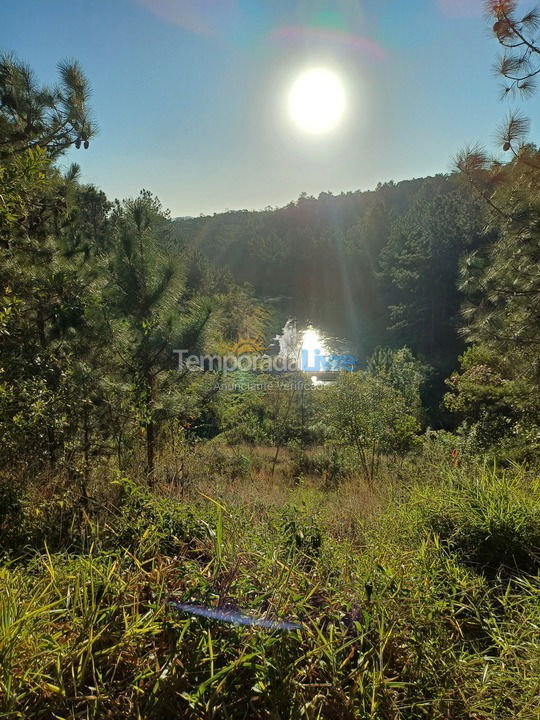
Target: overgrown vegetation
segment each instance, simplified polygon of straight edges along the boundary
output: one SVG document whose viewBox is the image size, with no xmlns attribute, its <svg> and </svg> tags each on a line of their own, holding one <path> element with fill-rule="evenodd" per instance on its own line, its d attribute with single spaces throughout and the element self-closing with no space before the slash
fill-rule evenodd
<svg viewBox="0 0 540 720">
<path fill-rule="evenodd" d="M 398 486 L 389 475 L 376 496 L 352 482 L 332 492 L 313 474 L 296 485 L 288 459 L 282 461 L 282 477 L 272 490 L 271 456 L 258 458 L 267 476 L 259 494 L 251 479 L 199 483 L 179 502 L 174 485 L 162 485 L 159 497 L 122 479 L 100 488 L 108 503 L 87 513 L 78 526 L 60 528 L 57 515 L 46 513 L 42 503 L 23 499 L 18 544 L 9 550 L 2 567 L 0 686 L 4 717 L 39 717 L 44 709 L 61 717 L 233 717 L 334 718 L 339 717 L 536 718 L 538 667 L 540 492 L 532 474 L 516 470 L 504 476 L 473 463 L 466 468 L 434 469 L 424 457 L 430 480 L 418 482 L 413 468 L 405 471 Z M 268 617 L 289 618 L 301 624 L 301 630 L 282 634 L 226 625 L 181 614 L 166 604 L 169 598 L 215 607 L 238 608 Z M 31 547 L 21 538 L 33 538 Z"/>
</svg>

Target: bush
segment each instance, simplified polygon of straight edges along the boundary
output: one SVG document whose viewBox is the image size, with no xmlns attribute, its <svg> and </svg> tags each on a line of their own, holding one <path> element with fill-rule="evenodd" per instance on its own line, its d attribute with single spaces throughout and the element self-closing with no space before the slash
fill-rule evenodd
<svg viewBox="0 0 540 720">
<path fill-rule="evenodd" d="M 14 529 L 20 526 L 22 514 L 21 501 L 20 493 L 17 489 L 14 481 L 10 478 L 4 478 L 0 485 L 0 551 L 10 548 Z"/>
<path fill-rule="evenodd" d="M 462 420 L 460 430 L 462 434 L 472 439 L 477 453 L 484 453 L 503 461 L 534 461 L 540 456 L 540 427 L 538 421 L 537 392 L 523 377 L 523 373 L 516 372 L 515 364 L 504 354 L 482 345 L 470 346 L 460 359 L 461 373 L 456 372 L 446 381 L 450 391 L 444 397 L 445 406 Z"/>
<path fill-rule="evenodd" d="M 323 389 L 322 399 L 323 410 L 334 438 L 346 446 L 353 447 L 356 453 L 359 465 L 369 486 L 372 487 L 379 473 L 382 456 L 387 455 L 403 455 L 414 446 L 420 426 L 404 395 L 380 378 L 361 371 L 352 373 L 343 373 L 331 387 Z"/>
<path fill-rule="evenodd" d="M 418 508 L 416 515 L 417 528 L 421 531 L 437 535 L 445 546 L 467 564 L 475 567 L 487 575 L 533 573 L 540 567 L 540 496 L 538 482 L 528 481 L 523 472 L 500 472 L 484 468 L 475 470 L 471 475 L 455 471 L 437 488 L 421 488 L 412 494 L 410 504 Z"/>
<path fill-rule="evenodd" d="M 240 478 L 244 478 L 249 475 L 252 468 L 252 458 L 247 454 L 236 450 L 233 452 L 227 449 L 221 450 L 216 446 L 210 457 L 212 468 L 220 477 L 224 477 L 233 480 Z"/>
<path fill-rule="evenodd" d="M 47 486 L 48 477 L 40 477 L 43 487 L 37 485 L 21 489 L 6 489 L 7 495 L 0 499 L 0 503 L 4 502 L 4 518 L 0 525 L 0 546 L 2 550 L 18 554 L 33 550 L 41 550 L 46 547 L 49 551 L 66 550 L 73 552 L 79 552 L 86 548 L 90 536 L 88 518 L 78 490 L 72 487 L 66 488 L 64 482 L 58 482 L 57 485 Z"/>
<path fill-rule="evenodd" d="M 293 454 L 292 461 L 292 472 L 295 477 L 300 477 L 306 475 L 315 475 L 324 478 L 325 484 L 328 488 L 336 487 L 347 475 L 351 469 L 351 464 L 346 452 L 344 449 L 332 444 L 328 444 L 312 453 L 300 450 L 296 450 Z"/>
<path fill-rule="evenodd" d="M 107 548 L 118 549 L 126 549 L 142 557 L 150 557 L 157 553 L 173 556 L 194 540 L 207 537 L 207 526 L 201 518 L 201 511 L 179 502 L 153 495 L 145 489 L 123 480 L 123 501 L 117 515 L 108 523 L 103 542 Z"/>
</svg>

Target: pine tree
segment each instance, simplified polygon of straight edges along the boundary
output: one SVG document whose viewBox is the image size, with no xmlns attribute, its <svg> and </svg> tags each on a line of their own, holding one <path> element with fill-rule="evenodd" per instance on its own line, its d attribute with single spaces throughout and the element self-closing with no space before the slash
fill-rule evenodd
<svg viewBox="0 0 540 720">
<path fill-rule="evenodd" d="M 185 277 L 181 256 L 170 241 L 170 222 L 159 201 L 143 190 L 139 197 L 117 205 L 112 221 L 112 248 L 109 256 L 108 273 L 109 280 L 105 296 L 104 310 L 108 319 L 114 344 L 113 349 L 133 391 L 140 422 L 145 431 L 146 445 L 146 467 L 149 478 L 153 479 L 158 428 L 166 413 L 163 401 L 168 385 L 178 384 L 179 378 L 173 376 L 175 361 L 173 350 L 186 348 L 195 353 L 204 343 L 204 332 L 209 329 L 212 312 L 211 304 L 202 300 L 198 302 L 187 301 L 184 296 Z"/>
<path fill-rule="evenodd" d="M 60 78 L 59 84 L 53 87 L 39 85 L 31 68 L 11 55 L 3 55 L 0 59 L 0 161 L 5 161 L 15 154 L 40 147 L 46 150 L 49 156 L 55 158 L 63 153 L 72 145 L 88 148 L 89 142 L 95 132 L 95 126 L 91 118 L 88 104 L 90 93 L 89 84 L 77 62 L 61 62 L 58 66 Z"/>
</svg>

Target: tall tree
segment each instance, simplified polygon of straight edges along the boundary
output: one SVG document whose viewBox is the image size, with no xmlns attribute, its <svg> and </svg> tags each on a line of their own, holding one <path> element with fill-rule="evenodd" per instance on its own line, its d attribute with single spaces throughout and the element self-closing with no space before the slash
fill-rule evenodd
<svg viewBox="0 0 540 720">
<path fill-rule="evenodd" d="M 462 359 L 462 374 L 452 376 L 449 382 L 452 392 L 447 397 L 447 405 L 461 414 L 470 425 L 476 423 L 486 442 L 494 442 L 504 431 L 518 439 L 531 431 L 526 444 L 530 447 L 537 445 L 540 389 L 540 204 L 538 200 L 540 189 L 540 154 L 533 146 L 525 144 L 529 129 L 528 119 L 512 112 L 498 137 L 503 150 L 512 154 L 511 161 L 505 164 L 493 159 L 481 148 L 463 151 L 458 157 L 457 164 L 462 174 L 485 201 L 490 238 L 464 259 L 461 272 L 461 287 L 466 297 L 463 312 L 464 321 L 463 334 L 472 346 Z M 504 52 L 497 65 L 498 72 L 505 78 L 504 96 L 520 93 L 526 97 L 535 91 L 535 80 L 540 71 L 540 50 L 533 35 L 540 25 L 540 12 L 537 7 L 520 15 L 517 0 L 489 0 L 487 8 L 494 22 L 493 31 Z M 496 410 L 489 417 L 488 400 Z"/>
<path fill-rule="evenodd" d="M 88 273 L 67 257 L 65 251 L 69 233 L 75 228 L 72 181 L 62 176 L 53 166 L 44 149 L 38 148 L 14 155 L 0 170 L 3 183 L 0 210 L 0 287 L 8 302 L 9 313 L 4 323 L 0 357 L 2 389 L 2 423 L 6 430 L 4 450 L 12 449 L 15 454 L 26 446 L 31 436 L 34 460 L 41 461 L 46 458 L 52 463 L 65 458 L 65 450 L 79 430 L 79 393 L 75 376 L 83 354 L 81 341 L 86 348 L 91 335 L 89 313 L 95 299 Z"/>
<path fill-rule="evenodd" d="M 465 310 L 466 326 L 463 331 L 470 341 L 495 347 L 514 359 L 536 388 L 540 385 L 540 207 L 537 199 L 540 188 L 540 154 L 534 147 L 525 144 L 529 128 L 528 119 L 511 112 L 505 127 L 501 129 L 500 138 L 504 151 L 512 151 L 513 159 L 505 165 L 491 159 L 480 149 L 465 151 L 458 156 L 458 167 L 488 203 L 490 215 L 490 226 L 496 238 L 495 242 L 484 246 L 467 258 L 462 271 L 462 288 L 470 295 Z M 497 64 L 498 73 L 505 78 L 504 96 L 517 93 L 527 97 L 536 91 L 536 77 L 540 74 L 540 48 L 534 35 L 540 27 L 540 8 L 536 7 L 521 13 L 519 0 L 487 0 L 487 9 L 494 23 L 493 32 L 504 51 Z"/>
<path fill-rule="evenodd" d="M 498 165 L 493 166 L 486 160 L 483 167 L 475 171 L 475 182 L 485 188 L 490 188 L 490 181 L 494 182 L 495 190 L 490 193 L 491 211 L 491 227 L 496 240 L 485 245 L 467 258 L 463 265 L 461 276 L 461 285 L 468 298 L 464 308 L 465 325 L 463 331 L 468 341 L 486 345 L 505 354 L 536 388 L 540 390 L 540 203 L 538 199 L 540 192 L 540 174 L 537 169 L 540 164 L 540 153 L 533 148 L 522 148 L 516 159 L 501 169 Z"/>
<path fill-rule="evenodd" d="M 163 402 L 166 392 L 180 380 L 174 375 L 174 349 L 188 349 L 193 352 L 201 348 L 211 316 L 211 306 L 207 303 L 187 301 L 184 296 L 185 277 L 181 257 L 170 241 L 170 222 L 159 201 L 143 190 L 139 197 L 117 205 L 112 220 L 112 248 L 109 258 L 109 280 L 104 308 L 113 331 L 114 349 L 133 390 L 141 424 L 145 431 L 147 474 L 152 481 L 155 467 L 155 454 L 159 424 L 167 414 Z"/>
<path fill-rule="evenodd" d="M 394 223 L 389 240 L 381 255 L 381 267 L 383 278 L 391 284 L 388 292 L 392 328 L 399 343 L 409 346 L 414 352 L 445 375 L 456 363 L 461 347 L 457 332 L 458 318 L 461 301 L 457 286 L 460 259 L 465 252 L 479 244 L 483 228 L 483 213 L 480 203 L 465 189 L 461 189 L 449 178 L 447 192 L 432 199 L 420 199 L 408 213 Z"/>
</svg>

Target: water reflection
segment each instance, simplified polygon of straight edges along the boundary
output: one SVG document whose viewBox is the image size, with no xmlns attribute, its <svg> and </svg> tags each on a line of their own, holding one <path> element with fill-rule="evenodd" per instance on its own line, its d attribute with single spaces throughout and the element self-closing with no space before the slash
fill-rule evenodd
<svg viewBox="0 0 540 720">
<path fill-rule="evenodd" d="M 278 355 L 289 363 L 293 363 L 309 372 L 317 371 L 324 375 L 324 368 L 318 369 L 323 359 L 335 355 L 344 355 L 351 354 L 350 344 L 345 341 L 331 336 L 320 328 L 310 323 L 301 323 L 291 317 L 286 323 L 281 334 L 276 336 L 275 341 Z M 310 377 L 315 384 L 323 383 L 316 374 Z"/>
</svg>

